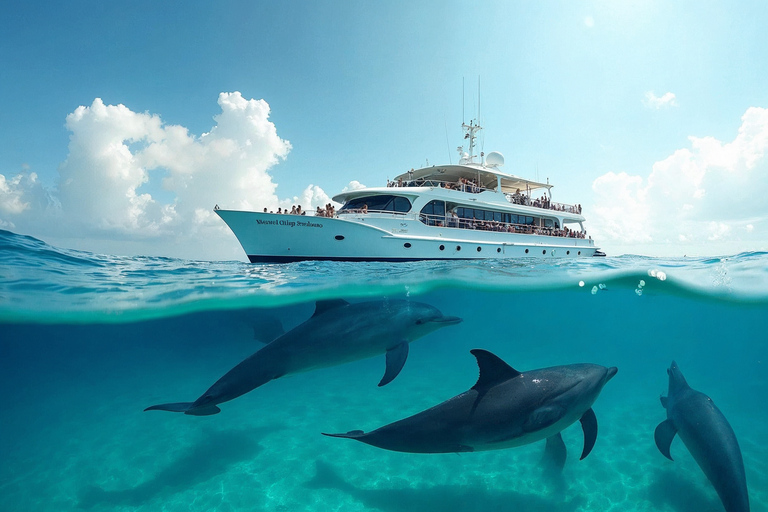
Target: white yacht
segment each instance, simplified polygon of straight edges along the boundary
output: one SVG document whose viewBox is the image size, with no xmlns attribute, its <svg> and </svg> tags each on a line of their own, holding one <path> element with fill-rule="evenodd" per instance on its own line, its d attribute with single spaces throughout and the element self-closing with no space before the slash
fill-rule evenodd
<svg viewBox="0 0 768 512">
<path fill-rule="evenodd" d="M 462 125 L 469 145 L 468 151 L 459 146 L 460 159 L 458 164 L 426 167 L 402 173 L 384 187 L 369 187 L 337 194 L 333 200 L 344 205 L 327 217 L 218 209 L 214 210 L 233 231 L 251 262 L 282 263 L 311 260 L 356 261 L 398 261 L 476 259 L 572 258 L 603 256 L 586 232 L 580 205 L 556 203 L 551 200 L 551 185 L 521 178 L 498 170 L 504 163 L 501 153 L 480 154 L 477 163 L 474 156 L 476 136 L 481 127 L 473 122 Z"/>
</svg>

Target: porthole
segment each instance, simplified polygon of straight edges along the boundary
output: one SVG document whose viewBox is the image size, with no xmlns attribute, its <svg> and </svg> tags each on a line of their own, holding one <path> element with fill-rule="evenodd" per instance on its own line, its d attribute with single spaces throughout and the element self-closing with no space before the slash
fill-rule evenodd
<svg viewBox="0 0 768 512">
<path fill-rule="evenodd" d="M 456 249 L 456 251 L 460 251 L 461 250 L 461 246 L 457 246 Z"/>
<path fill-rule="evenodd" d="M 542 253 L 544 255 L 546 255 L 546 250 L 543 250 Z"/>
<path fill-rule="evenodd" d="M 497 248 L 497 253 L 500 253 L 501 252 L 501 248 Z"/>
<path fill-rule="evenodd" d="M 525 253 L 528 254 L 529 253 L 529 249 L 525 249 Z"/>
<path fill-rule="evenodd" d="M 342 235 L 336 235 L 335 238 L 336 240 L 340 241 L 345 239 L 346 238 Z"/>
<path fill-rule="evenodd" d="M 565 254 L 570 255 L 570 251 L 569 250 L 565 252 L 567 253 Z"/>
<path fill-rule="evenodd" d="M 404 248 L 410 248 L 412 246 L 411 243 L 406 243 L 408 242 L 404 243 Z"/>
<path fill-rule="evenodd" d="M 480 246 L 477 247 L 477 252 L 481 252 L 481 250 L 482 250 Z"/>
<path fill-rule="evenodd" d="M 581 255 L 581 251 L 578 251 L 577 255 Z"/>
<path fill-rule="evenodd" d="M 440 251 L 442 251 L 446 248 L 445 247 L 444 245 L 440 245 L 439 248 Z"/>
</svg>

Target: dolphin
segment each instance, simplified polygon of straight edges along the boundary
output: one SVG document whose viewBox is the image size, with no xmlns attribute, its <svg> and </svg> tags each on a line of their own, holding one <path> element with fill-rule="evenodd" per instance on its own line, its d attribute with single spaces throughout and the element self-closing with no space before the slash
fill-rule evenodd
<svg viewBox="0 0 768 512">
<path fill-rule="evenodd" d="M 678 434 L 715 489 L 724 507 L 727 512 L 748 512 L 750 508 L 742 455 L 734 431 L 722 413 L 708 396 L 690 387 L 676 363 L 673 360 L 667 372 L 669 376 L 668 397 L 661 397 L 661 404 L 667 411 L 667 419 L 659 424 L 655 430 L 654 436 L 656 445 L 661 453 L 671 460 L 670 448 L 673 438 Z"/>
<path fill-rule="evenodd" d="M 409 343 L 443 327 L 461 322 L 461 318 L 443 315 L 437 308 L 427 304 L 403 300 L 370 301 L 352 304 L 340 299 L 317 301 L 313 316 L 292 330 L 281 335 L 231 369 L 194 402 L 170 403 L 150 406 L 144 410 L 163 410 L 201 416 L 220 413 L 219 404 L 232 400 L 272 380 L 287 375 L 342 364 L 386 353 L 386 370 L 378 386 L 389 384 L 399 373 L 408 357 Z"/>
<path fill-rule="evenodd" d="M 597 422 L 592 406 L 604 386 L 618 371 L 615 367 L 608 368 L 593 364 L 576 364 L 519 372 L 487 350 L 475 349 L 470 351 L 476 357 L 479 368 L 479 379 L 471 389 L 429 409 L 367 433 L 357 430 L 342 434 L 323 434 L 328 436 L 354 439 L 387 450 L 417 453 L 441 453 L 483 451 L 519 446 L 547 439 L 546 454 L 557 469 L 563 469 L 567 451 L 559 432 L 580 419 L 584 434 L 584 445 L 581 459 L 585 458 L 593 448 L 597 435 Z"/>
</svg>

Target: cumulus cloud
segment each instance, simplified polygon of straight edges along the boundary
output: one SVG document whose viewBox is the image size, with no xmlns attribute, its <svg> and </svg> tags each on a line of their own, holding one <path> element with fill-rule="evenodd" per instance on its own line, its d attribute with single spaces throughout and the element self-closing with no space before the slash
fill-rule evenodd
<svg viewBox="0 0 768 512">
<path fill-rule="evenodd" d="M 201 240 L 226 239 L 236 243 L 221 221 L 212 211 L 215 201 L 222 208 L 247 209 L 274 208 L 288 200 L 280 200 L 276 193 L 277 185 L 268 171 L 287 156 L 292 145 L 279 137 L 275 125 L 269 120 L 270 108 L 266 101 L 245 98 L 238 92 L 220 94 L 218 100 L 221 112 L 214 117 L 215 124 L 209 132 L 196 136 L 182 126 L 164 124 L 159 115 L 135 112 L 123 105 L 107 105 L 97 97 L 90 106 L 80 106 L 66 118 L 66 126 L 70 133 L 69 152 L 59 169 L 59 179 L 56 188 L 45 192 L 34 173 L 22 172 L 10 178 L 0 174 L 0 225 L 11 229 L 20 225 L 33 235 L 55 218 L 57 233 L 74 238 L 143 238 L 157 249 L 144 254 L 172 254 L 172 248 L 185 241 L 202 246 Z M 321 188 L 310 185 L 299 199 L 305 209 L 330 201 Z"/>
<path fill-rule="evenodd" d="M 710 137 L 689 137 L 690 147 L 677 150 L 667 158 L 654 164 L 649 175 L 645 177 L 611 172 L 597 178 L 592 185 L 595 196 L 594 215 L 589 216 L 592 231 L 601 243 L 626 247 L 630 252 L 657 254 L 680 250 L 705 254 L 765 249 L 768 242 L 768 116 L 768 109 L 751 107 L 742 115 L 742 125 L 733 141 L 725 143 Z"/>
<path fill-rule="evenodd" d="M 677 107 L 678 105 L 675 94 L 671 92 L 667 92 L 660 97 L 657 97 L 653 91 L 649 91 L 645 93 L 643 103 L 648 108 L 657 110 L 662 108 Z"/>
</svg>

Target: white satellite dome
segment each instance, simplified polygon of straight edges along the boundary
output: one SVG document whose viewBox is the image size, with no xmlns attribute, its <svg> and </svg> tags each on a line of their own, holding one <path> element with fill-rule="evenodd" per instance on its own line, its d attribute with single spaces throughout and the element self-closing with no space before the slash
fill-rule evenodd
<svg viewBox="0 0 768 512">
<path fill-rule="evenodd" d="M 499 152 L 494 151 L 489 153 L 486 157 L 485 165 L 488 167 L 499 167 L 504 165 L 504 159 L 503 155 Z"/>
</svg>

